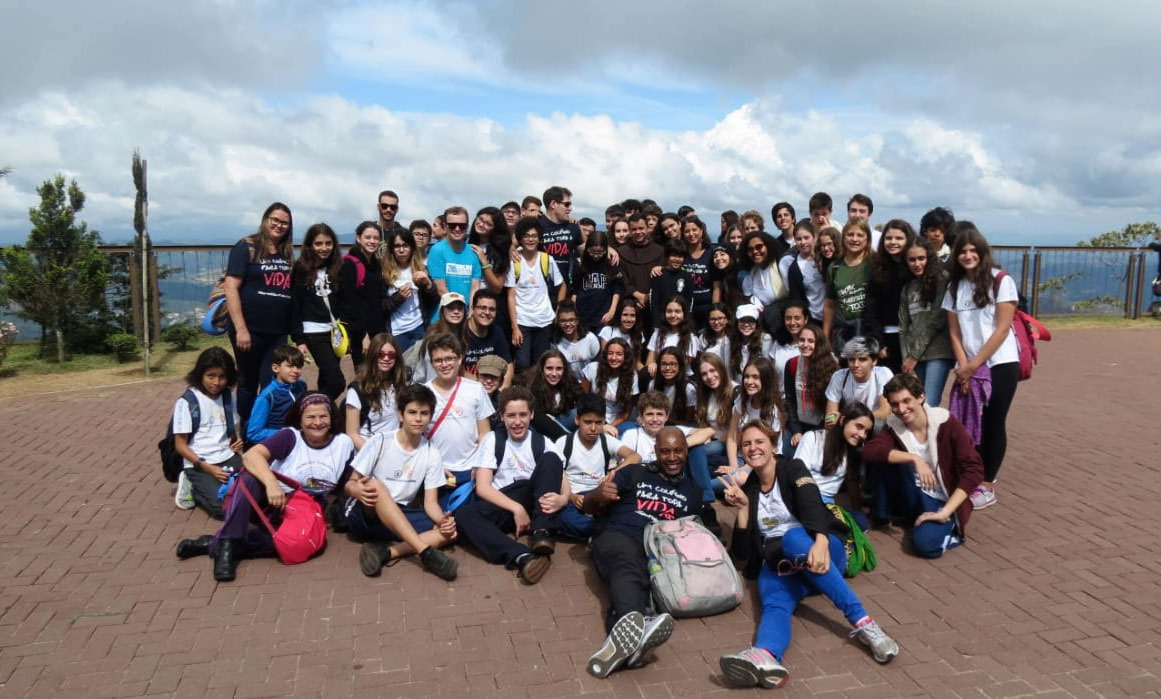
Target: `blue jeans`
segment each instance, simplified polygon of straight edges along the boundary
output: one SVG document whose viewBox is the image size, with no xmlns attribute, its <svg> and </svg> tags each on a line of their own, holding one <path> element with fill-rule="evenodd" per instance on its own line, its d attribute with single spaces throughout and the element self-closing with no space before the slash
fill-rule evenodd
<svg viewBox="0 0 1161 699">
<path fill-rule="evenodd" d="M 803 570 L 782 577 L 764 563 L 757 581 L 763 609 L 754 644 L 768 651 L 781 661 L 791 639 L 791 618 L 799 601 L 815 591 L 821 592 L 842 612 L 852 626 L 867 616 L 866 610 L 842 576 L 847 566 L 844 545 L 835 535 L 829 535 L 830 566 L 826 573 L 820 575 Z M 784 557 L 788 560 L 804 559 L 815 540 L 802 527 L 789 530 L 782 540 Z"/>
<path fill-rule="evenodd" d="M 910 538 L 913 550 L 918 556 L 926 558 L 939 558 L 949 549 L 959 545 L 963 542 L 957 535 L 954 515 L 943 523 L 927 521 L 912 529 Z M 908 478 L 910 474 L 902 472 L 898 489 L 901 510 L 912 521 L 924 512 L 936 512 L 944 506 L 943 502 L 923 492 L 916 483 L 913 476 Z"/>
<path fill-rule="evenodd" d="M 701 444 L 688 449 L 687 462 L 690 476 L 703 492 L 703 503 L 710 503 L 714 502 L 715 485 L 720 486 L 720 483 L 713 479 L 710 470 L 705 447 Z"/>
<path fill-rule="evenodd" d="M 947 379 L 955 363 L 955 359 L 934 359 L 917 362 L 915 369 L 915 373 L 923 383 L 926 396 L 926 405 L 931 406 L 939 406 L 942 398 Z"/>
<path fill-rule="evenodd" d="M 413 329 L 393 336 L 399 346 L 399 352 L 404 353 L 417 342 L 423 339 L 425 332 L 425 328 L 422 324 Z"/>
<path fill-rule="evenodd" d="M 595 528 L 595 518 L 580 511 L 573 504 L 569 503 L 561 510 L 560 517 L 561 527 L 559 533 L 566 536 L 578 539 L 588 539 L 592 534 Z"/>
</svg>

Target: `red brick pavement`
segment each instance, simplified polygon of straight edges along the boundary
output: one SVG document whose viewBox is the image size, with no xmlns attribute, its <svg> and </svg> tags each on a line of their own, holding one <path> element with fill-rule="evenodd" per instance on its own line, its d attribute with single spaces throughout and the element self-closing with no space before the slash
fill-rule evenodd
<svg viewBox="0 0 1161 699">
<path fill-rule="evenodd" d="M 460 579 L 445 585 L 408 560 L 369 580 L 357 572 L 357 545 L 335 535 L 322 558 L 289 569 L 272 560 L 244 562 L 235 583 L 215 584 L 207 559 L 177 561 L 173 550 L 178 539 L 214 530 L 201 512 L 176 510 L 156 464 L 155 443 L 180 387 L 173 381 L 158 382 L 9 400 L 0 405 L 5 456 L 0 457 L 0 696 L 147 696 L 246 697 L 283 696 L 662 697 L 725 694 L 717 674 L 717 656 L 749 644 L 755 627 L 754 599 L 723 617 L 679 621 L 676 634 L 649 666 L 601 681 L 586 675 L 583 662 L 601 641 L 603 589 L 581 546 L 562 546 L 542 584 L 530 588 L 458 546 Z M 903 648 L 891 665 L 877 666 L 862 647 L 847 638 L 843 618 L 820 597 L 806 601 L 795 619 L 786 696 L 1096 697 L 1161 696 L 1161 548 L 1158 542 L 1158 475 L 1161 330 L 1071 330 L 1044 346 L 1036 377 L 1019 388 L 1011 421 L 1011 445 L 1000 482 L 999 505 L 973 517 L 969 543 L 936 562 L 921 561 L 903 552 L 899 534 L 871 533 L 880 557 L 879 569 L 852 582 L 866 605 Z"/>
</svg>

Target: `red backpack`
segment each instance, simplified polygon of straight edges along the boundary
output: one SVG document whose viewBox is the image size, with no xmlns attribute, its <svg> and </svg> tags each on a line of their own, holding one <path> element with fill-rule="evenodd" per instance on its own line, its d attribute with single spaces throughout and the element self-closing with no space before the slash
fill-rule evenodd
<svg viewBox="0 0 1161 699">
<path fill-rule="evenodd" d="M 362 289 L 365 284 L 366 276 L 366 267 L 363 261 L 358 257 L 349 253 L 343 256 L 343 259 L 352 261 L 356 270 L 356 289 Z"/>
</svg>

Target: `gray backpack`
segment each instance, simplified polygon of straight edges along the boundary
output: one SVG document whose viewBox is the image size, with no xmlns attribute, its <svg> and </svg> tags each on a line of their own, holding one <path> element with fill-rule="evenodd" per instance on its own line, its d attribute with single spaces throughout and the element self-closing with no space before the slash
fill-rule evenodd
<svg viewBox="0 0 1161 699">
<path fill-rule="evenodd" d="M 647 556 L 653 596 L 659 610 L 667 612 L 676 617 L 699 617 L 722 613 L 737 607 L 741 602 L 743 594 L 742 580 L 722 543 L 703 526 L 695 514 L 671 521 L 654 520 L 645 527 L 644 546 Z"/>
</svg>

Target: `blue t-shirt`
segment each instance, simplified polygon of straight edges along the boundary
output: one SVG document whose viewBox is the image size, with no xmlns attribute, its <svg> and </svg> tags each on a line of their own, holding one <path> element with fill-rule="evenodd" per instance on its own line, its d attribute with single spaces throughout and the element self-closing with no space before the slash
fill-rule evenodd
<svg viewBox="0 0 1161 699">
<path fill-rule="evenodd" d="M 251 247 L 244 238 L 234 246 L 229 255 L 226 270 L 226 276 L 240 277 L 242 281 L 240 292 L 242 311 L 248 331 L 266 334 L 287 334 L 290 330 L 291 298 L 291 262 L 280 256 L 251 260 Z"/>
<path fill-rule="evenodd" d="M 702 505 L 702 489 L 694 482 L 687 469 L 679 481 L 673 482 L 642 464 L 635 464 L 618 470 L 614 477 L 620 499 L 608 505 L 602 517 L 603 525 L 642 538 L 646 524 L 653 520 L 673 520 L 700 512 Z"/>
<path fill-rule="evenodd" d="M 457 253 L 446 240 L 441 240 L 433 246 L 428 256 L 427 265 L 429 274 L 433 280 L 445 280 L 448 292 L 460 293 L 464 298 L 466 303 L 470 304 L 471 286 L 472 279 L 482 279 L 482 268 L 474 251 L 465 243 L 462 250 Z M 438 318 L 439 309 L 437 308 L 433 320 Z"/>
</svg>

